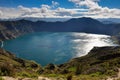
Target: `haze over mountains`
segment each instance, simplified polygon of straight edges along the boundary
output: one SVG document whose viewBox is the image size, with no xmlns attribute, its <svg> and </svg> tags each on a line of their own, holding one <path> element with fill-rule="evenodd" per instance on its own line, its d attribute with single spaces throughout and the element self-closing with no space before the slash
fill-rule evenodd
<svg viewBox="0 0 120 80">
<path fill-rule="evenodd" d="M 22 20 L 10 21 L 0 21 L 0 38 L 3 39 L 7 39 L 14 38 L 22 34 L 34 32 L 80 32 L 91 33 L 100 34 L 115 35 L 119 33 L 120 31 L 120 25 L 119 23 L 115 23 L 105 24 L 97 20 L 90 18 L 82 17 L 84 18 L 75 18 L 62 22 L 59 21 L 55 22 L 38 21 L 35 22 L 27 20 L 21 19 Z"/>
</svg>

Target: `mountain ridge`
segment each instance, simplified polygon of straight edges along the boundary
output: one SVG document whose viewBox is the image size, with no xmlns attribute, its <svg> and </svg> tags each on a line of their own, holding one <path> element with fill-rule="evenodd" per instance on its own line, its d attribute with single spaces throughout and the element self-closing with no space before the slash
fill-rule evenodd
<svg viewBox="0 0 120 80">
<path fill-rule="evenodd" d="M 20 19 L 22 20 L 12 21 L 0 21 L 0 36 L 1 40 L 11 39 L 27 33 L 38 32 L 47 32 L 45 31 L 50 32 L 83 32 L 90 33 L 101 34 L 114 35 L 120 32 L 120 24 L 104 24 L 95 19 L 83 17 L 84 18 L 74 18 L 67 21 L 61 22 L 53 22 L 39 21 L 33 22 L 28 20 Z"/>
</svg>

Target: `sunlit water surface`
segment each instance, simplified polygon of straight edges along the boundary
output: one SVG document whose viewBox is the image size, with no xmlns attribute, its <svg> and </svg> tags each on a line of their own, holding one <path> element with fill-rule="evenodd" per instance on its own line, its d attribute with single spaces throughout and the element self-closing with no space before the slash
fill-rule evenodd
<svg viewBox="0 0 120 80">
<path fill-rule="evenodd" d="M 72 58 L 78 57 L 82 56 L 86 54 L 95 46 L 100 46 L 98 47 L 105 46 L 116 46 L 113 41 L 112 41 L 110 36 L 105 35 L 91 34 L 83 33 L 69 32 L 59 33 L 45 32 L 41 32 L 39 33 L 35 33 L 29 34 L 19 37 L 15 39 L 9 40 L 4 42 L 4 48 L 12 52 L 18 56 L 19 57 L 31 60 L 34 60 L 39 63 L 43 65 L 43 66 L 49 63 L 53 63 L 58 64 L 63 63 L 71 59 Z"/>
</svg>

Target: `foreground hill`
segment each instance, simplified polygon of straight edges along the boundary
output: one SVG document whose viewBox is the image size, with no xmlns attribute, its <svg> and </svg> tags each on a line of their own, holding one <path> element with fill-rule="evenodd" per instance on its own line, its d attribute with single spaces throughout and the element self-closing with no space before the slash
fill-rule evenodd
<svg viewBox="0 0 120 80">
<path fill-rule="evenodd" d="M 119 67 L 120 69 L 120 47 L 118 46 L 116 47 L 94 47 L 86 56 L 78 57 L 80 58 L 75 58 L 64 64 L 60 66 L 60 68 L 64 68 L 65 69 L 69 72 L 69 71 L 75 74 L 91 74 L 96 73 L 100 75 L 104 74 L 107 75 L 115 75 L 118 70 Z"/>
<path fill-rule="evenodd" d="M 23 60 L 25 59 L 17 58 L 16 56 L 9 52 L 5 50 L 0 48 L 0 76 L 15 76 L 13 77 L 18 76 L 34 77 L 37 76 L 40 70 L 42 69 L 41 66 L 33 61 Z M 32 72 L 32 76 L 31 74 Z"/>
<path fill-rule="evenodd" d="M 98 80 L 102 80 L 106 78 L 109 76 L 117 78 L 116 80 L 120 77 L 116 75 L 119 73 L 120 73 L 120 47 L 118 46 L 116 47 L 95 47 L 86 55 L 81 57 L 75 58 L 66 63 L 58 65 L 50 64 L 47 65 L 43 68 L 42 68 L 36 63 L 35 62 L 22 59 L 16 57 L 11 53 L 3 49 L 0 49 L 0 76 L 18 76 L 34 78 L 34 77 L 43 76 L 41 77 L 46 76 L 43 78 L 52 77 L 55 79 L 49 79 L 51 80 L 57 80 L 58 78 L 62 78 L 58 80 L 72 80 L 69 78 L 73 78 L 73 80 L 92 80 L 90 79 Z M 31 78 L 30 80 L 32 80 Z"/>
<path fill-rule="evenodd" d="M 51 32 L 83 32 L 90 33 L 105 34 L 114 35 L 119 33 L 120 31 L 120 24 L 103 24 L 103 23 L 91 18 L 87 18 L 83 17 L 83 18 L 70 19 L 70 20 L 63 22 L 50 22 L 40 21 L 34 22 L 26 20 L 10 21 L 0 21 L 0 39 L 9 39 L 14 38 L 20 35 L 33 32 L 40 32 L 44 31 Z"/>
<path fill-rule="evenodd" d="M 58 74 L 64 74 L 77 75 L 77 78 L 76 79 L 83 77 L 87 78 L 83 75 L 88 75 L 95 78 L 95 77 L 99 77 L 96 79 L 93 80 L 103 80 L 98 78 L 106 78 L 104 77 L 106 76 L 117 77 L 117 79 L 114 79 L 117 80 L 119 77 L 120 79 L 120 76 L 117 76 L 119 71 L 120 71 L 120 47 L 118 46 L 116 47 L 95 47 L 86 55 L 81 57 L 75 58 L 66 63 L 56 66 L 52 64 L 49 64 L 46 69 L 47 69 L 47 73 Z M 91 79 L 83 79 L 86 80 L 90 80 L 93 78 L 88 77 Z M 81 78 L 80 80 L 82 80 Z"/>
</svg>

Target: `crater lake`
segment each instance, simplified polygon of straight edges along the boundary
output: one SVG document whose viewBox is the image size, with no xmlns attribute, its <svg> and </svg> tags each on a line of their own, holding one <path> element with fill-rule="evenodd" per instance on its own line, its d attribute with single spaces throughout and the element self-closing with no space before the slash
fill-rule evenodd
<svg viewBox="0 0 120 80">
<path fill-rule="evenodd" d="M 87 33 L 69 32 L 40 32 L 36 33 L 32 33 L 21 36 L 15 39 L 9 40 L 4 41 L 4 46 L 2 45 L 5 49 L 12 52 L 19 57 L 24 59 L 33 60 L 39 63 L 43 66 L 49 63 L 60 64 L 66 62 L 71 59 L 73 58 L 82 56 L 87 54 L 92 48 L 96 46 L 100 47 L 105 46 L 115 46 L 118 44 L 115 44 L 113 40 L 112 40 L 110 36 L 106 35 L 92 34 Z"/>
</svg>

